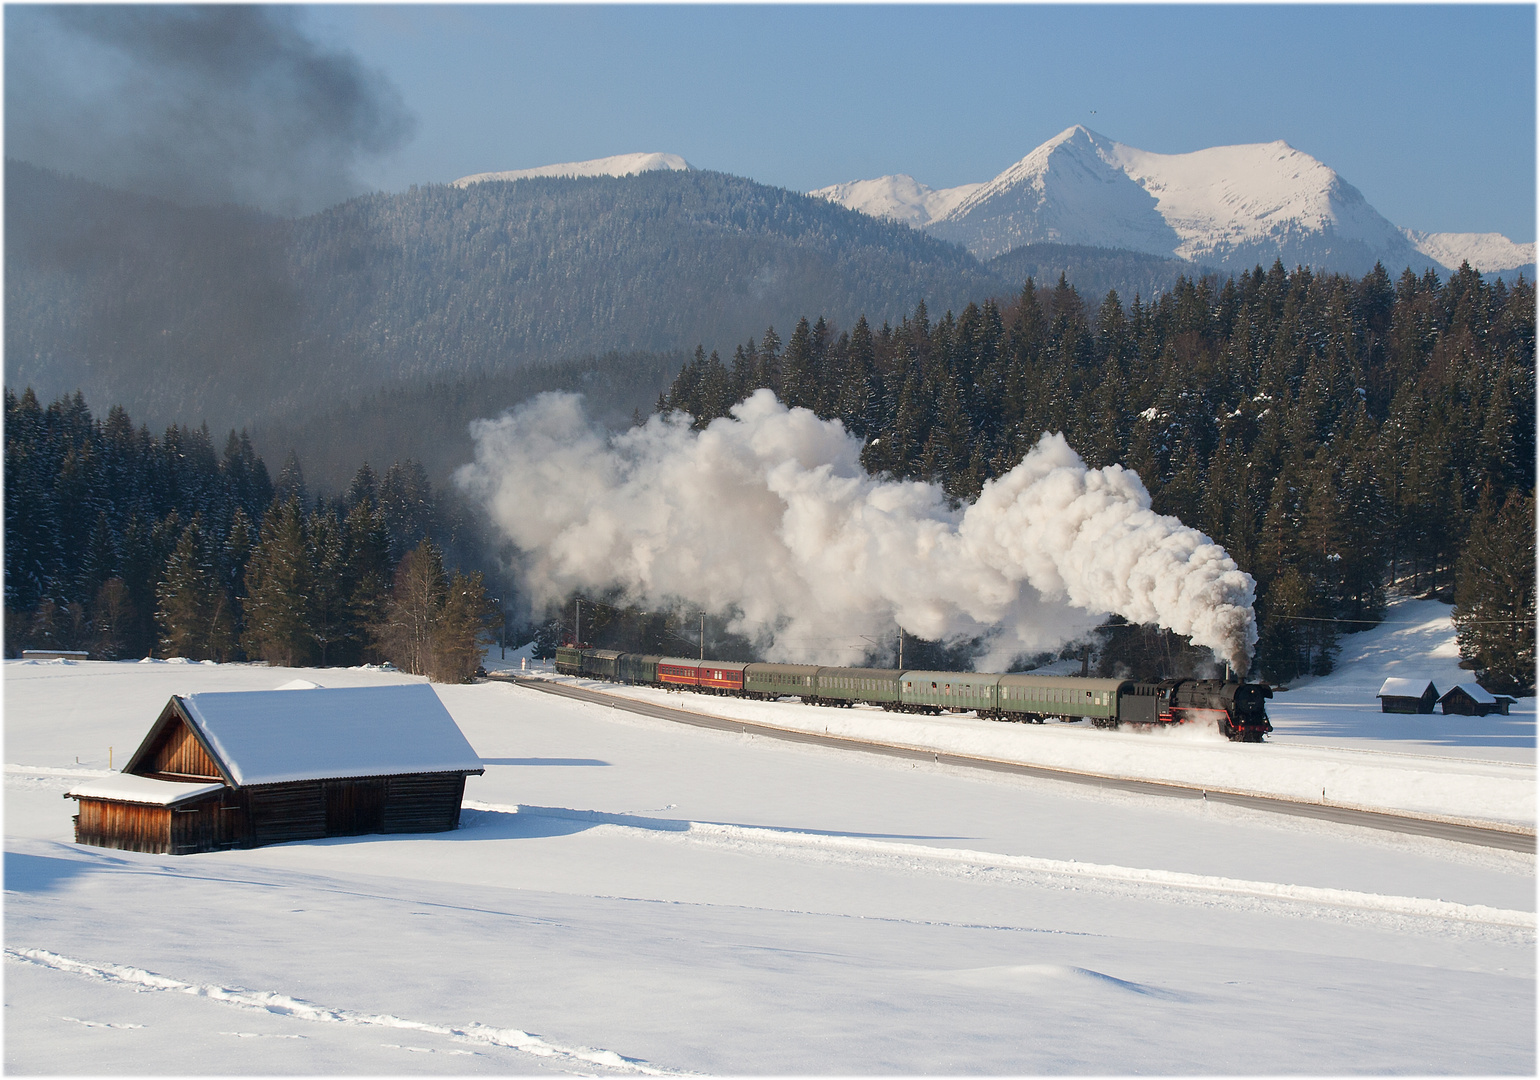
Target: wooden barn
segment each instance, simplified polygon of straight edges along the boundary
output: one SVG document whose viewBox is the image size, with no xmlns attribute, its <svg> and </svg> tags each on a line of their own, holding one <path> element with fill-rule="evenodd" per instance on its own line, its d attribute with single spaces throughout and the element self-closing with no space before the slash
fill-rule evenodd
<svg viewBox="0 0 1540 1080">
<path fill-rule="evenodd" d="M 1429 680 L 1391 677 L 1386 679 L 1378 695 L 1384 713 L 1421 714 L 1431 714 L 1439 698 L 1439 693 L 1435 685 Z"/>
<path fill-rule="evenodd" d="M 1439 699 L 1443 714 L 1482 716 L 1492 714 L 1509 715 L 1509 707 L 1515 699 L 1504 695 L 1493 695 L 1475 682 L 1456 685 Z"/>
<path fill-rule="evenodd" d="M 429 685 L 211 693 L 172 697 L 120 774 L 74 787 L 65 797 L 77 799 L 76 842 L 97 846 L 147 852 L 181 854 L 336 836 L 444 831 L 458 826 L 466 775 L 482 775 L 483 764 Z"/>
</svg>

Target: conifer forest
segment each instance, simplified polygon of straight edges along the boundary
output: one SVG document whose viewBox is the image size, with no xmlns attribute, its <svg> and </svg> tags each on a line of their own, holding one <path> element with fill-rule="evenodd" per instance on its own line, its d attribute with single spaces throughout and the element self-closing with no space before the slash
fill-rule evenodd
<svg viewBox="0 0 1540 1080">
<path fill-rule="evenodd" d="M 1442 283 L 1433 273 L 1392 278 L 1380 267 L 1359 279 L 1275 265 L 1228 279 L 1186 279 L 1153 302 L 1124 304 L 1114 291 L 1088 305 L 1065 280 L 1040 289 L 1031 280 L 1009 304 L 978 303 L 933 320 L 923 303 L 897 326 L 857 324 L 838 334 L 826 319 L 801 320 L 783 342 L 775 330 L 735 347 L 730 360 L 698 351 L 657 406 L 685 411 L 703 426 L 760 386 L 846 426 L 867 441 L 862 461 L 870 472 L 940 483 L 954 500 L 972 500 L 985 482 L 1016 465 L 1044 431 L 1061 431 L 1092 467 L 1120 463 L 1138 472 L 1159 510 L 1217 539 L 1258 584 L 1258 671 L 1276 681 L 1330 671 L 1337 638 L 1380 620 L 1388 588 L 1454 600 L 1465 660 L 1493 687 L 1526 688 L 1534 684 L 1535 309 L 1533 284 L 1487 283 L 1467 266 Z M 1162 633 L 1110 624 L 1103 628 L 1102 666 L 1157 675 L 1174 661 Z"/>
<path fill-rule="evenodd" d="M 1489 280 L 1465 267 L 1448 278 L 1374 270 L 1358 279 L 1275 265 L 1230 278 L 1184 278 L 1152 301 L 1084 298 L 1065 279 L 933 317 L 922 300 L 899 324 L 841 326 L 819 314 L 734 346 L 698 350 L 656 402 L 705 426 L 762 386 L 863 438 L 868 472 L 937 483 L 960 505 L 1018 462 L 1045 431 L 1061 431 L 1092 467 L 1121 463 L 1141 477 L 1157 509 L 1215 538 L 1257 582 L 1258 674 L 1278 682 L 1330 670 L 1339 637 L 1377 624 L 1390 590 L 1452 600 L 1465 664 L 1492 690 L 1532 690 L 1535 675 L 1535 287 Z M 499 571 L 490 546 L 470 540 L 477 526 L 438 504 L 421 465 L 405 459 L 378 476 L 365 464 L 343 494 L 311 496 L 292 455 L 275 481 L 244 434 L 232 431 L 219 454 L 207 429 L 172 425 L 158 438 L 116 406 L 97 419 L 78 392 L 44 407 L 30 390 L 5 395 L 5 648 L 82 648 L 104 658 L 156 655 L 326 665 L 389 660 L 404 669 L 458 682 L 476 669 L 475 641 L 496 619 L 484 580 Z M 1171 674 L 1197 663 L 1196 650 L 1161 631 L 1111 621 L 1097 632 L 1103 673 Z"/>
<path fill-rule="evenodd" d="M 440 681 L 463 682 L 475 672 L 493 611 L 479 572 L 446 571 L 438 537 L 454 537 L 425 474 L 416 461 L 397 462 L 379 477 L 366 463 L 340 497 L 309 499 L 299 461 L 291 455 L 275 482 L 245 433 L 230 432 L 222 454 L 216 453 L 207 428 L 172 426 L 159 439 L 116 406 L 98 421 L 78 393 L 43 408 L 30 390 L 5 395 L 5 627 L 7 656 L 26 648 L 84 651 L 99 659 L 175 656 L 193 660 L 264 660 L 284 667 L 393 662 L 399 669 Z"/>
</svg>

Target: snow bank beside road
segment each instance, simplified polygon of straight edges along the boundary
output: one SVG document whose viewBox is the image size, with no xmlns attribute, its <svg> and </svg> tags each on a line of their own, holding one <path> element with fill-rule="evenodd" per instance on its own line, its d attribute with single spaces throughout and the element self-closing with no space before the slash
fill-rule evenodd
<svg viewBox="0 0 1540 1080">
<path fill-rule="evenodd" d="M 1463 821 L 1533 828 L 1535 821 L 1535 769 L 1527 765 L 1304 746 L 1231 744 L 1213 730 L 1188 728 L 1143 734 L 1093 730 L 1084 725 L 1023 725 L 952 716 L 928 717 L 888 713 L 871 707 L 839 709 L 681 693 L 557 677 L 592 689 L 714 716 L 889 745 L 1052 768 L 1090 775 L 1163 782 L 1223 791 Z"/>
</svg>

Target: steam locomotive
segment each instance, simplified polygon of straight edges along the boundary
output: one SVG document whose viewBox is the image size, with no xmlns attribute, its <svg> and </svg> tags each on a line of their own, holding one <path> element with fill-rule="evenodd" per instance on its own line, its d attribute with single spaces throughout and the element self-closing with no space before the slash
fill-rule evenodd
<svg viewBox="0 0 1540 1080">
<path fill-rule="evenodd" d="M 632 684 L 763 699 L 797 696 L 806 704 L 836 707 L 870 704 L 892 711 L 931 714 L 973 712 L 981 718 L 1041 724 L 1050 717 L 1062 721 L 1090 720 L 1096 727 L 1144 730 L 1196 722 L 1213 723 L 1231 741 L 1259 742 L 1272 730 L 1263 701 L 1273 695 L 1269 685 L 1225 680 L 1174 679 L 1153 683 L 1091 678 L 732 662 L 635 654 L 570 645 L 557 649 L 556 668 L 561 673 Z"/>
</svg>

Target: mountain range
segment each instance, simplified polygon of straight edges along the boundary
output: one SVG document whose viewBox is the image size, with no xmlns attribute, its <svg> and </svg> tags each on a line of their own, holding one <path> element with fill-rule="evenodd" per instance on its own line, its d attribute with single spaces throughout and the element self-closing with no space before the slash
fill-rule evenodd
<svg viewBox="0 0 1540 1080">
<path fill-rule="evenodd" d="M 1029 278 L 1049 288 L 1063 276 L 1094 307 L 1113 289 L 1126 302 L 1167 292 L 1180 278 L 1294 261 L 1358 275 L 1381 259 L 1394 276 L 1406 267 L 1446 266 L 1464 249 L 1481 269 L 1531 253 L 1492 233 L 1460 250 L 1448 236 L 1408 233 L 1388 223 L 1329 168 L 1279 143 L 1175 155 L 1145 154 L 1074 127 L 989 183 L 933 191 L 905 176 L 858 182 L 812 196 L 692 166 L 677 154 L 634 154 L 477 176 L 357 198 L 301 218 L 281 218 L 238 207 L 193 207 L 123 192 L 10 159 L 5 165 L 5 382 L 17 391 L 30 384 L 44 399 L 81 389 L 93 407 L 125 406 L 137 421 L 253 425 L 293 445 L 309 424 L 318 432 L 416 429 L 431 438 L 431 416 L 456 427 L 470 402 L 490 415 L 543 385 L 566 385 L 588 371 L 623 389 L 604 407 L 621 417 L 650 400 L 680 358 L 700 344 L 730 360 L 734 347 L 774 327 L 785 337 L 802 315 L 848 330 L 863 313 L 874 328 L 904 319 L 924 299 L 933 317 L 993 298 L 1008 306 Z M 347 410 L 373 396 L 375 423 Z M 287 445 L 262 449 L 282 461 Z M 647 373 L 630 383 L 613 372 Z"/>
<path fill-rule="evenodd" d="M 888 218 L 962 244 L 977 257 L 988 259 L 1025 244 L 1054 243 L 1130 250 L 1238 271 L 1276 260 L 1354 274 L 1366 273 L 1377 260 L 1389 268 L 1453 270 L 1464 260 L 1482 272 L 1512 271 L 1535 263 L 1534 244 L 1519 245 L 1496 233 L 1423 233 L 1397 227 L 1373 208 L 1359 191 L 1327 165 L 1283 142 L 1214 147 L 1185 154 L 1160 154 L 1129 147 L 1076 124 L 1055 136 L 986 183 L 933 190 L 905 174 L 834 185 L 809 193 L 873 215 Z"/>
<path fill-rule="evenodd" d="M 774 325 L 784 338 L 803 314 L 847 329 L 864 313 L 876 327 L 910 314 L 922 298 L 938 312 L 1020 292 L 1024 278 L 1002 275 L 950 242 L 789 190 L 705 170 L 658 168 L 629 175 L 558 175 L 417 188 L 363 196 L 299 219 L 275 218 L 232 207 L 191 208 L 123 192 L 11 160 L 5 174 L 5 384 L 49 398 L 81 388 L 91 403 L 121 404 L 153 426 L 205 417 L 216 429 L 324 411 L 384 388 L 454 382 L 585 357 L 718 349 L 725 354 Z M 1129 280 L 1148 297 L 1194 268 L 1142 257 Z M 488 400 L 489 415 L 511 402 Z"/>
</svg>

